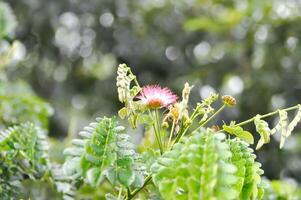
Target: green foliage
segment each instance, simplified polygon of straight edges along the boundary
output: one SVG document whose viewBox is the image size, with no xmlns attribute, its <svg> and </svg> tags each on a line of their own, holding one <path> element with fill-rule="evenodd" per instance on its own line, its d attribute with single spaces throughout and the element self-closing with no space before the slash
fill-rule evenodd
<svg viewBox="0 0 301 200">
<path fill-rule="evenodd" d="M 297 200 L 301 199 L 301 189 L 295 184 L 288 181 L 272 180 L 274 181 L 265 181 L 267 182 L 267 186 L 266 193 L 264 197 L 264 200 Z"/>
<path fill-rule="evenodd" d="M 189 31 L 204 30 L 206 30 L 212 32 L 217 32 L 217 33 L 230 30 L 231 29 L 238 25 L 242 19 L 244 15 L 244 13 L 234 9 L 226 9 L 221 12 L 219 12 L 215 13 L 215 17 L 214 18 L 210 15 L 211 16 L 205 16 L 192 18 L 187 20 L 184 24 L 184 28 Z"/>
<path fill-rule="evenodd" d="M 2 190 L 0 194 L 0 197 L 7 198 L 11 195 L 19 191 L 14 188 L 20 187 L 21 182 L 24 178 L 22 177 L 26 176 L 30 179 L 34 180 L 43 177 L 48 169 L 48 164 L 47 154 L 48 144 L 46 140 L 46 136 L 44 132 L 40 129 L 29 123 L 25 123 L 18 126 L 11 127 L 4 131 L 0 132 L 0 161 L 1 159 L 0 167 L 1 171 L 0 186 Z"/>
<path fill-rule="evenodd" d="M 95 122 L 84 128 L 84 130 L 78 134 L 84 138 L 82 139 L 76 139 L 72 140 L 73 146 L 65 149 L 64 154 L 68 156 L 67 160 L 64 165 L 64 171 L 69 175 L 77 179 L 83 179 L 93 186 L 97 186 L 103 181 L 105 177 L 109 180 L 112 185 L 122 185 L 127 187 L 131 186 L 136 187 L 140 187 L 143 183 L 144 174 L 143 173 L 143 166 L 140 165 L 139 160 L 139 155 L 135 152 L 134 147 L 129 141 L 129 135 L 122 133 L 125 127 L 119 126 L 118 127 L 115 118 L 97 118 Z"/>
<path fill-rule="evenodd" d="M 69 177 L 64 176 L 60 168 L 54 165 L 52 166 L 48 158 L 48 148 L 49 148 L 45 132 L 31 123 L 22 123 L 22 124 L 10 127 L 4 131 L 0 132 L 0 198 L 5 200 L 14 197 L 19 196 L 20 198 L 29 195 L 30 190 L 29 186 L 35 187 L 34 185 L 40 181 L 41 185 L 44 185 L 43 189 L 49 187 L 54 191 L 58 197 L 62 197 L 62 199 L 67 200 L 72 199 L 73 189 L 69 182 Z"/>
<path fill-rule="evenodd" d="M 238 199 L 261 199 L 263 192 L 262 188 L 259 188 L 260 178 L 262 171 L 259 164 L 254 161 L 255 156 L 252 154 L 252 150 L 248 148 L 247 144 L 238 140 L 233 140 L 225 141 L 225 135 L 221 133 L 215 133 L 208 129 L 203 129 L 199 132 L 194 134 L 183 143 L 176 144 L 170 152 L 166 152 L 152 167 L 153 173 L 153 181 L 158 188 L 162 197 L 167 200 L 172 199 Z"/>
<path fill-rule="evenodd" d="M 49 104 L 40 98 L 36 96 L 29 86 L 29 85 L 24 82 L 20 81 L 14 82 L 8 82 L 4 81 L 0 83 L 0 120 L 1 126 L 5 126 L 2 128 L 4 128 L 26 122 L 31 122 L 38 126 L 43 128 L 44 130 L 48 130 L 48 116 L 52 115 L 53 111 Z"/>
<path fill-rule="evenodd" d="M 137 73 L 142 75 L 142 80 L 147 83 L 152 77 L 158 83 L 171 83 L 171 87 L 177 91 L 187 76 L 201 92 L 212 88 L 204 84 L 208 80 L 208 84 L 218 91 L 229 91 L 233 89 L 241 103 L 234 113 L 241 113 L 241 119 L 247 118 L 248 112 L 257 113 L 265 112 L 272 105 L 299 101 L 300 77 L 300 49 L 300 11 L 296 1 L 281 1 L 277 0 L 265 1 L 242 1 L 238 0 L 228 1 L 213 0 L 207 1 L 173 1 L 163 0 L 127 1 L 93 0 L 88 3 L 84 1 L 77 1 L 76 5 L 59 0 L 53 0 L 50 8 L 37 1 L 10 1 L 20 22 L 17 35 L 26 45 L 27 59 L 16 72 L 13 68 L 2 68 L 14 62 L 9 62 L 17 49 L 10 38 L 17 23 L 8 4 L 0 2 L 0 38 L 8 41 L 0 40 L 0 70 L 5 69 L 11 74 L 25 76 L 37 90 L 46 94 L 60 113 L 55 116 L 54 125 L 51 130 L 56 133 L 66 132 L 67 123 L 75 118 L 80 122 L 86 117 L 101 112 L 108 113 L 119 105 L 108 85 L 112 82 L 113 60 L 125 60 L 135 65 Z M 16 90 L 10 89 L 0 95 L 6 97 L 0 100 L 0 125 L 2 129 L 28 121 L 47 129 L 47 118 L 50 112 L 42 102 L 33 97 L 27 97 L 27 92 L 19 93 L 12 98 L 7 98 L 8 93 Z M 236 142 L 228 142 L 232 153 L 231 162 L 238 169 L 235 173 L 237 190 L 245 188 L 247 196 L 256 197 L 256 190 L 261 190 L 256 177 L 257 167 L 250 167 L 254 162 L 253 156 Z M 133 181 L 133 170 L 142 169 L 132 158 L 121 153 L 128 150 L 126 146 L 119 146 L 116 141 L 116 156 L 110 165 L 104 166 L 108 169 L 105 175 L 109 180 L 109 173 L 116 190 Z M 269 132 L 264 130 L 267 125 L 262 118 L 255 122 L 261 136 L 258 147 L 267 142 L 271 133 L 281 130 L 281 147 L 299 121 L 301 113 L 289 124 L 283 111 L 280 123 Z M 129 117 L 132 126 L 136 128 L 136 123 L 148 123 L 150 116 L 141 117 L 138 113 L 140 105 L 130 103 L 120 110 L 120 117 Z M 277 162 L 278 170 L 285 163 L 293 176 L 301 176 L 295 173 L 298 156 L 292 154 L 294 165 L 286 162 L 279 162 L 278 156 L 261 157 L 268 167 L 274 164 L 270 158 Z M 250 143 L 254 142 L 253 137 L 240 126 L 224 127 L 229 133 Z M 60 189 L 66 189 L 69 176 L 64 175 L 59 169 L 49 172 L 55 176 L 55 185 L 61 185 Z M 188 119 L 187 128 L 180 122 L 170 134 L 172 136 L 181 133 L 193 135 L 189 130 L 194 128 L 193 120 Z M 287 188 L 284 184 L 272 184 L 278 194 L 272 197 L 281 199 L 300 198 L 290 196 L 291 192 L 280 193 Z M 113 199 L 125 199 L 127 191 L 124 187 L 118 198 L 114 192 L 103 190 L 103 185 L 92 189 L 111 194 L 106 197 Z M 202 118 L 197 123 L 201 125 L 208 120 L 216 109 L 212 107 L 198 113 Z M 161 155 L 154 148 L 152 153 L 144 154 L 147 167 Z M 6 176 L 10 163 L 5 157 L 1 157 L 0 164 L 5 163 L 1 169 L 0 179 Z M 150 199 L 139 195 L 144 192 L 155 193 L 156 188 L 149 183 L 137 196 L 141 199 Z M 6 181 L 3 185 L 7 198 L 16 199 L 5 187 L 9 184 L 13 185 L 15 181 Z M 129 94 L 130 98 L 134 98 L 140 87 L 134 86 Z M 88 177 L 80 177 L 96 182 L 94 172 L 98 173 L 97 169 Z M 117 140 L 127 143 L 128 138 L 116 136 Z M 37 186 L 44 180 L 30 180 Z M 195 101 L 200 96 L 192 93 L 191 99 Z M 226 122 L 231 115 L 227 112 L 223 117 Z M 169 132 L 162 128 L 162 139 Z M 269 175 L 277 176 L 274 166 Z M 240 81 L 241 89 L 232 88 Z M 245 179 L 254 182 L 251 186 L 247 185 Z M 88 191 L 83 199 L 91 199 Z M 26 175 L 21 175 L 19 180 L 28 179 Z M 99 155 L 85 149 L 84 153 Z M 154 139 L 152 130 L 147 134 Z M 80 146 L 81 141 L 77 140 L 73 142 Z M 74 113 L 74 109 L 81 109 L 79 113 Z M 238 144 L 237 151 L 231 150 L 237 147 L 233 144 Z M 65 127 L 59 131 L 56 127 Z M 155 188 L 150 191 L 149 185 Z M 245 162 L 251 164 L 246 167 Z M 247 176 L 246 171 L 252 175 Z M 198 168 L 194 171 L 203 170 Z M 164 151 L 169 151 L 168 147 Z"/>
<path fill-rule="evenodd" d="M 2 37 L 7 36 L 13 32 L 17 24 L 16 18 L 15 17 L 13 13 L 11 8 L 9 7 L 7 3 L 3 2 L 0 2 L 0 39 L 2 39 Z"/>
</svg>

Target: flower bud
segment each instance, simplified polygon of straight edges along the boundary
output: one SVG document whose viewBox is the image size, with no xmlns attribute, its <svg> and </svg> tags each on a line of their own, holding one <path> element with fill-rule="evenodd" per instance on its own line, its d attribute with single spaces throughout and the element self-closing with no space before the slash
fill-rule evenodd
<svg viewBox="0 0 301 200">
<path fill-rule="evenodd" d="M 210 128 L 215 132 L 216 132 L 220 131 L 220 127 L 218 125 L 214 125 Z"/>
<path fill-rule="evenodd" d="M 223 103 L 228 106 L 232 106 L 236 105 L 236 99 L 233 97 L 229 95 L 225 95 L 223 96 L 222 97 Z"/>
<path fill-rule="evenodd" d="M 161 124 L 162 128 L 168 128 L 169 126 L 170 125 L 166 122 L 164 122 Z"/>
</svg>

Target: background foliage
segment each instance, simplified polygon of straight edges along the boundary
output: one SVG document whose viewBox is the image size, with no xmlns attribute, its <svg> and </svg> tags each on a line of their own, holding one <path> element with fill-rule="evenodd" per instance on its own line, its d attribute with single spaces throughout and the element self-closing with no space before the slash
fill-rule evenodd
<svg viewBox="0 0 301 200">
<path fill-rule="evenodd" d="M 192 95 L 192 102 L 196 102 L 205 97 L 213 90 L 234 95 L 238 101 L 236 108 L 221 115 L 222 119 L 233 119 L 241 121 L 253 115 L 300 103 L 301 76 L 300 49 L 300 22 L 301 4 L 294 0 L 283 1 L 279 0 L 264 1 L 258 0 L 210 0 L 206 1 L 194 0 L 185 1 L 157 0 L 130 1 L 126 0 L 92 0 L 85 2 L 79 0 L 27 1 L 18 0 L 12 1 L 5 0 L 8 4 L 0 3 L 0 75 L 1 79 L 0 92 L 1 129 L 29 120 L 45 129 L 50 128 L 49 134 L 53 137 L 50 143 L 56 146 L 50 152 L 50 158 L 60 163 L 64 159 L 60 151 L 82 127 L 97 116 L 110 115 L 121 107 L 117 100 L 117 92 L 113 88 L 117 63 L 124 62 L 129 64 L 142 83 L 150 83 L 154 81 L 163 85 L 169 85 L 179 94 L 183 83 L 188 80 L 195 85 Z M 265 146 L 257 153 L 266 175 L 270 179 L 287 179 L 293 183 L 301 181 L 300 156 L 300 127 L 287 142 L 282 151 L 277 148 L 280 138 L 273 136 L 270 144 Z M 137 143 L 141 137 L 139 129 L 132 140 Z M 92 188 L 83 188 L 82 194 L 91 192 Z M 279 186 L 275 182 L 271 187 L 276 191 Z M 54 110 L 45 102 L 41 98 L 50 103 Z M 34 114 L 26 111 L 36 110 Z M 95 196 L 99 195 L 99 191 L 95 191 Z M 50 123 L 46 119 L 51 116 Z"/>
</svg>

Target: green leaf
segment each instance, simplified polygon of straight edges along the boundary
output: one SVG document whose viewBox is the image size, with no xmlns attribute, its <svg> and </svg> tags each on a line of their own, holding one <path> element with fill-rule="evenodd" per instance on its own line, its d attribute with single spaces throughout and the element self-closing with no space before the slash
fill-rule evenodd
<svg viewBox="0 0 301 200">
<path fill-rule="evenodd" d="M 283 110 L 279 110 L 279 116 L 280 118 L 279 122 L 281 130 L 281 136 L 280 145 L 280 149 L 283 148 L 285 142 L 288 136 L 289 135 L 287 131 L 288 121 L 287 112 Z"/>
<path fill-rule="evenodd" d="M 119 200 L 118 197 L 115 196 L 109 193 L 108 192 L 105 196 L 105 199 L 108 200 Z"/>
<path fill-rule="evenodd" d="M 149 116 L 151 115 L 146 114 L 142 114 L 138 116 L 137 123 L 142 124 L 146 124 L 150 125 L 154 123 L 154 120 Z"/>
<path fill-rule="evenodd" d="M 238 132 L 237 135 L 237 137 L 250 144 L 253 144 L 254 143 L 254 139 L 252 134 L 250 132 L 246 131 L 241 131 L 243 132 Z"/>
<path fill-rule="evenodd" d="M 149 172 L 151 167 L 151 166 L 155 163 L 158 157 L 160 157 L 160 151 L 158 150 L 153 149 L 149 148 L 144 152 L 143 151 L 142 157 L 141 155 L 142 161 L 145 165 L 145 167 L 146 167 Z M 165 152 L 168 153 L 170 152 Z"/>
<path fill-rule="evenodd" d="M 73 158 L 66 160 L 63 166 L 63 170 L 65 174 L 70 176 L 77 173 L 77 172 L 81 170 L 80 167 L 80 159 L 81 161 L 80 157 L 73 157 Z"/>
<path fill-rule="evenodd" d="M 89 169 L 87 172 L 87 179 L 90 184 L 95 187 L 96 186 L 101 182 L 102 178 L 102 170 L 101 172 L 100 168 L 97 168 L 96 167 Z"/>
<path fill-rule="evenodd" d="M 130 90 L 130 95 L 133 97 L 137 96 L 140 91 L 141 91 L 141 88 L 137 86 L 133 86 Z"/>
<path fill-rule="evenodd" d="M 133 183 L 135 179 L 135 175 L 133 171 L 130 169 L 120 169 L 118 173 L 118 179 L 121 184 L 125 186 L 129 186 Z"/>
<path fill-rule="evenodd" d="M 118 114 L 121 119 L 123 119 L 127 117 L 128 115 L 128 109 L 125 107 L 124 107 L 118 111 Z"/>
<path fill-rule="evenodd" d="M 225 124 L 223 126 L 223 130 L 232 135 L 236 135 L 235 136 L 250 144 L 252 144 L 254 143 L 254 139 L 252 134 L 249 132 L 244 130 L 242 127 L 235 125 L 235 123 L 236 122 L 232 121 L 229 126 Z"/>
<path fill-rule="evenodd" d="M 261 119 L 259 118 L 262 116 L 258 115 L 257 115 L 254 120 L 254 123 L 256 127 L 257 132 L 259 133 L 261 137 L 257 144 L 256 149 L 260 149 L 262 146 L 262 145 L 270 142 L 270 139 L 271 131 L 268 125 L 268 123 Z"/>
</svg>

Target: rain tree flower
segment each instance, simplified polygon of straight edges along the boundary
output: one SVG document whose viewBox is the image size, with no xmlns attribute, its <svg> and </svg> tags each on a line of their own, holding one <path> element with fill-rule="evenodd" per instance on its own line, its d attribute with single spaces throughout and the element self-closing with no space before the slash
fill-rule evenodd
<svg viewBox="0 0 301 200">
<path fill-rule="evenodd" d="M 140 93 L 136 98 L 142 101 L 142 102 L 145 106 L 149 108 L 154 109 L 165 107 L 167 108 L 170 105 L 175 103 L 178 97 L 169 89 L 167 87 L 163 88 L 157 85 L 148 85 L 143 87 Z"/>
</svg>

